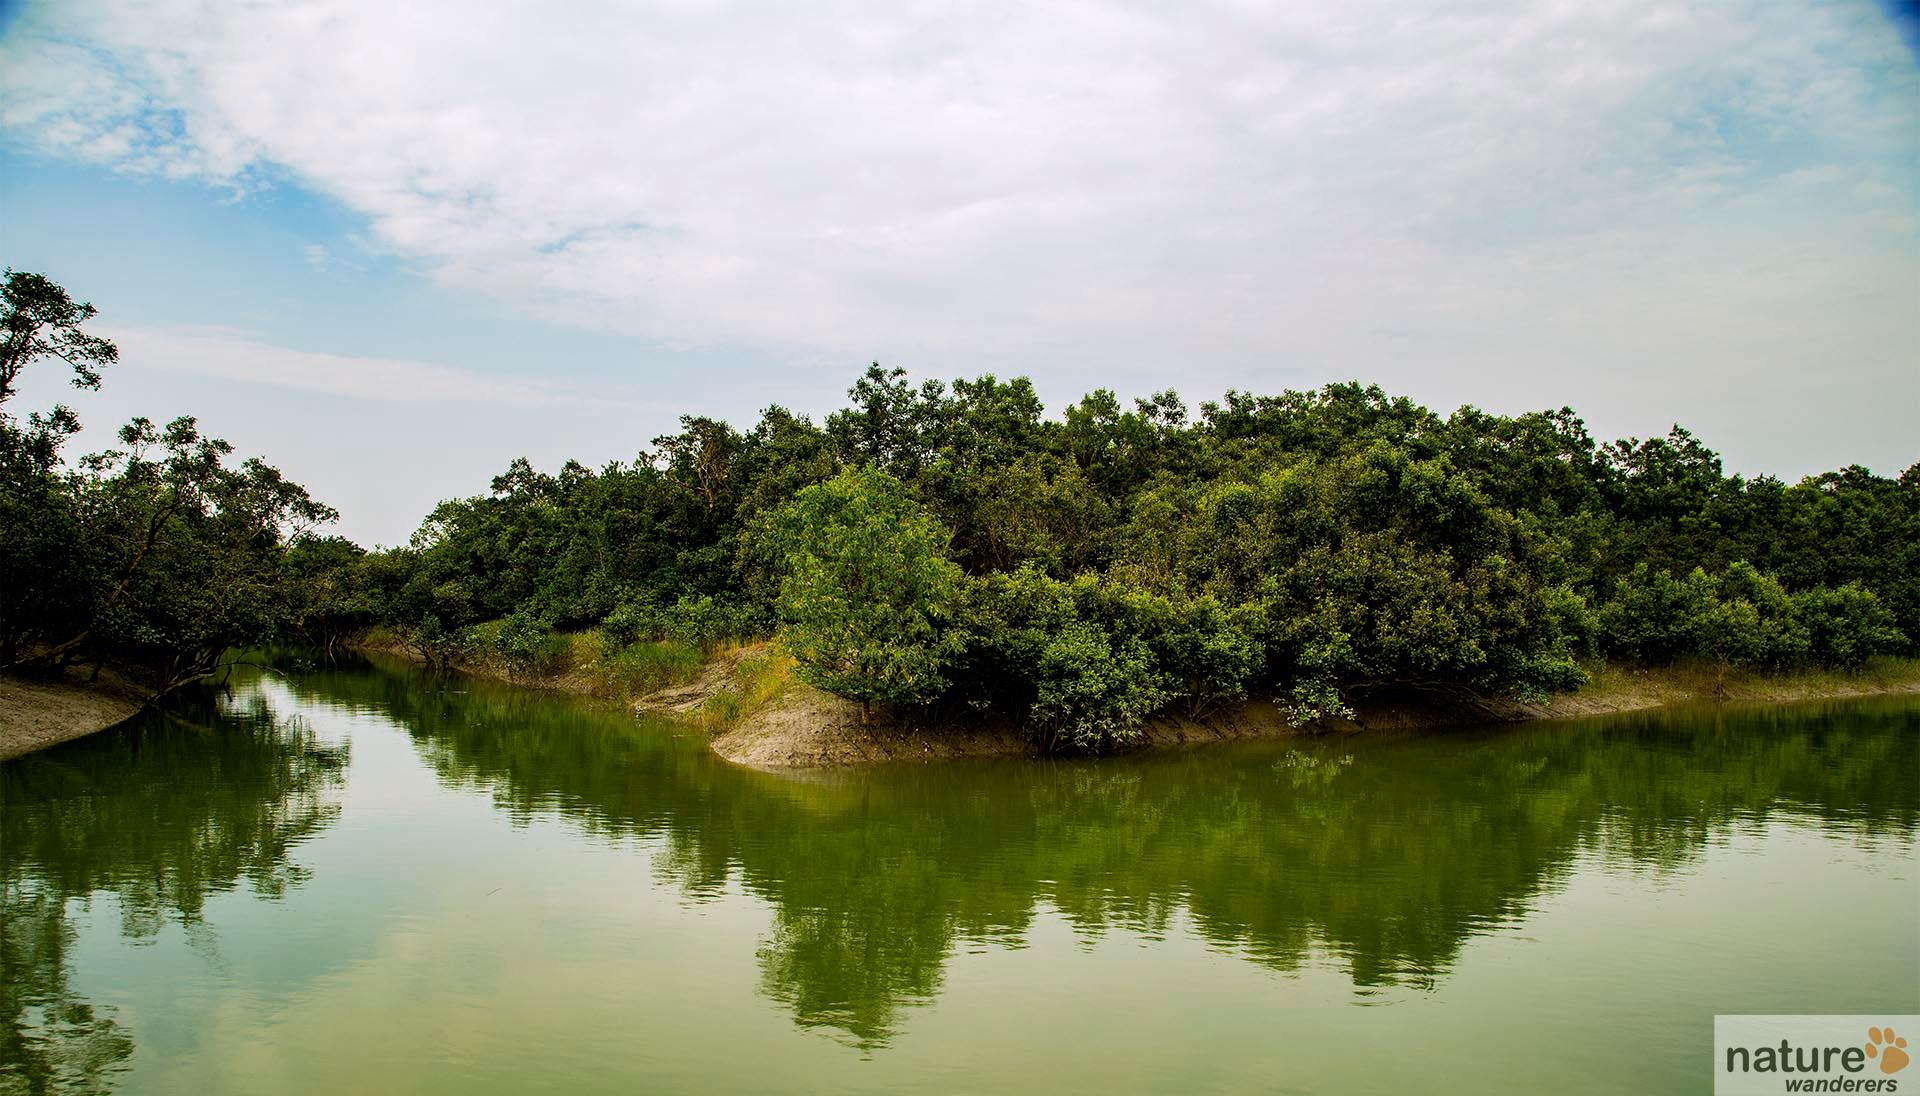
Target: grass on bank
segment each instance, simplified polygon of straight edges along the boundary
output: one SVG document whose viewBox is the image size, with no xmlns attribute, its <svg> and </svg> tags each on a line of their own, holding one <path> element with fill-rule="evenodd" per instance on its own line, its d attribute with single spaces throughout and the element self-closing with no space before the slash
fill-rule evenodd
<svg viewBox="0 0 1920 1096">
<path fill-rule="evenodd" d="M 779 697 L 794 679 L 794 658 L 776 643 L 766 643 L 757 650 L 739 657 L 732 667 L 730 685 L 709 697 L 695 713 L 696 722 L 710 730 L 724 730 Z"/>
<path fill-rule="evenodd" d="M 793 678 L 793 658 L 765 639 L 725 638 L 702 644 L 673 639 L 641 640 L 620 644 L 598 629 L 540 635 L 532 643 L 518 642 L 498 621 L 472 628 L 467 666 L 523 683 L 566 686 L 599 697 L 628 704 L 663 689 L 695 683 L 712 666 L 731 663 L 726 680 L 688 716 L 691 722 L 710 730 L 725 729 L 778 696 Z"/>
<path fill-rule="evenodd" d="M 1920 658 L 1877 655 L 1855 670 L 1809 667 L 1780 671 L 1766 671 L 1728 667 L 1710 660 L 1682 660 L 1666 666 L 1651 667 L 1615 662 L 1601 662 L 1585 666 L 1592 680 L 1574 695 L 1581 698 L 1606 698 L 1630 695 L 1649 696 L 1668 703 L 1692 701 L 1784 701 L 1863 692 L 1880 692 L 1920 685 Z"/>
<path fill-rule="evenodd" d="M 758 641 L 727 638 L 703 645 L 673 639 L 641 640 L 620 644 L 597 629 L 515 635 L 509 621 L 497 620 L 466 628 L 452 653 L 452 664 L 458 668 L 523 684 L 561 687 L 606 699 L 629 702 L 662 689 L 690 683 L 711 663 Z M 419 650 L 399 634 L 384 627 L 373 627 L 359 639 L 357 646 L 418 656 Z"/>
<path fill-rule="evenodd" d="M 582 677 L 593 695 L 629 701 L 670 686 L 688 683 L 696 677 L 720 646 L 705 651 L 695 646 L 674 640 L 640 641 L 609 651 L 596 630 L 570 635 L 572 671 Z"/>
</svg>

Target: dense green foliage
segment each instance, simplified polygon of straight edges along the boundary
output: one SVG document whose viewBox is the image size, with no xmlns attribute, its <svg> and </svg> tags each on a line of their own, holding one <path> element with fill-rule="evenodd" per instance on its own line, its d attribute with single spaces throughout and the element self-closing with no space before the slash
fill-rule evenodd
<svg viewBox="0 0 1920 1096">
<path fill-rule="evenodd" d="M 559 664 L 571 633 L 593 628 L 609 662 L 650 643 L 701 651 L 727 639 L 781 632 L 804 679 L 865 704 L 946 706 L 1018 718 L 1047 743 L 1095 748 L 1127 740 L 1162 710 L 1198 715 L 1246 696 L 1271 697 L 1299 721 L 1345 712 L 1355 700 L 1392 693 L 1531 697 L 1578 686 L 1585 658 L 1700 659 L 1738 668 L 1855 667 L 1877 654 L 1911 652 L 1920 633 L 1920 464 L 1891 480 L 1856 467 L 1790 484 L 1725 475 L 1718 457 L 1688 432 L 1599 445 L 1570 409 L 1505 417 L 1466 407 L 1447 417 L 1358 383 L 1266 397 L 1234 392 L 1191 413 L 1171 390 L 1127 406 L 1103 389 L 1049 417 L 1026 379 L 911 383 L 876 364 L 852 385 L 849 405 L 818 424 L 774 406 L 748 431 L 692 415 L 631 462 L 545 473 L 516 460 L 485 495 L 442 502 L 405 547 L 375 552 L 307 534 L 328 512 L 258 461 L 227 469 L 225 446 L 199 437 L 192 423 L 130 425 L 124 450 L 66 467 L 57 459 L 72 413 L 5 420 L 0 654 L 90 652 L 200 668 L 215 648 L 278 634 L 324 645 L 379 624 L 437 664 L 481 656 L 532 671 Z M 8 291 L 7 382 L 34 355 L 74 360 L 77 383 L 95 383 L 112 353 L 77 333 L 90 311 L 41 279 Z"/>
<path fill-rule="evenodd" d="M 829 482 L 807 487 L 773 515 L 762 536 L 782 563 L 779 599 L 788 646 L 799 662 L 801 677 L 822 688 L 866 703 L 923 704 L 937 699 L 950 684 L 943 672 L 958 640 L 948 627 L 961 584 L 961 571 L 946 555 L 947 531 L 909 497 L 902 483 L 882 471 L 851 468 Z"/>
<path fill-rule="evenodd" d="M 41 276 L 7 271 L 0 325 L 6 340 L 0 347 L 0 669 L 27 669 L 109 661 L 150 671 L 161 690 L 207 676 L 233 648 L 313 629 L 331 639 L 347 621 L 334 603 L 353 602 L 344 568 L 362 555 L 351 544 L 313 541 L 311 531 L 338 516 L 257 458 L 230 466 L 231 445 L 202 435 L 191 417 L 160 426 L 138 417 L 119 431 L 120 448 L 65 462 L 61 450 L 79 429 L 78 417 L 64 405 L 17 420 L 4 406 L 22 369 L 48 357 L 70 364 L 76 387 L 99 387 L 101 369 L 117 360 L 114 346 L 79 329 L 96 312 Z M 359 620 L 373 619 L 371 604 L 360 604 Z"/>
<path fill-rule="evenodd" d="M 859 701 L 1003 711 L 1051 744 L 1095 747 L 1125 741 L 1165 709 L 1199 715 L 1243 696 L 1271 696 L 1300 720 L 1345 711 L 1356 698 L 1406 691 L 1462 697 L 1535 696 L 1579 685 L 1582 659 L 1605 656 L 1655 663 L 1694 657 L 1743 668 L 1854 667 L 1876 654 L 1912 651 L 1920 617 L 1920 465 L 1891 481 L 1857 467 L 1791 484 L 1725 475 L 1717 457 L 1689 433 L 1599 445 L 1570 410 L 1501 417 L 1467 407 L 1447 417 L 1356 383 L 1266 397 L 1235 392 L 1191 415 L 1171 391 L 1126 406 L 1098 390 L 1049 420 L 1026 379 L 909 383 L 902 371 L 873 367 L 851 387 L 849 406 L 818 425 L 774 406 L 750 432 L 691 416 L 634 463 L 545 475 L 518 461 L 486 496 L 443 503 L 406 548 L 360 560 L 365 577 L 349 588 L 390 590 L 386 619 L 426 650 L 501 649 L 484 621 L 517 620 L 514 632 L 598 626 L 611 645 L 675 636 L 697 642 L 780 630 L 808 681 Z"/>
</svg>

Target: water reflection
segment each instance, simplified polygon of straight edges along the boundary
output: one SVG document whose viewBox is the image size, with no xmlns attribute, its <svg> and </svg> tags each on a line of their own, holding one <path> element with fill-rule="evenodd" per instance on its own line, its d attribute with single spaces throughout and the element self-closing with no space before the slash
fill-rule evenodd
<svg viewBox="0 0 1920 1096">
<path fill-rule="evenodd" d="M 278 898 L 305 876 L 289 853 L 339 815 L 333 796 L 345 781 L 346 749 L 323 744 L 301 722 L 277 723 L 260 703 L 220 711 L 210 696 L 184 699 L 171 713 L 150 715 L 127 727 L 0 765 L 0 1093 L 105 1091 L 134 1046 L 109 1013 L 74 994 L 69 984 L 69 953 L 76 940 L 74 916 L 100 895 L 112 898 L 127 938 L 152 939 L 168 922 L 178 922 L 192 935 L 203 931 L 202 912 L 208 897 L 245 885 L 261 898 Z"/>
<path fill-rule="evenodd" d="M 788 780 L 720 764 L 696 741 L 536 694 L 386 670 L 309 674 L 299 686 L 311 696 L 381 711 L 407 729 L 420 755 L 447 784 L 483 790 L 516 819 L 563 815 L 594 836 L 658 840 L 657 871 L 697 902 L 736 884 L 773 905 L 773 925 L 757 947 L 763 991 L 797 1020 L 871 1050 L 886 1045 L 911 1007 L 936 997 L 947 960 L 959 943 L 1020 944 L 1039 909 L 1054 908 L 1088 939 L 1115 927 L 1155 936 L 1180 915 L 1216 946 L 1283 972 L 1336 963 L 1362 995 L 1384 986 L 1431 987 L 1446 977 L 1468 939 L 1523 916 L 1583 856 L 1601 856 L 1624 871 L 1685 871 L 1717 837 L 1780 815 L 1860 841 L 1911 840 L 1920 810 L 1920 711 L 1905 703 L 1681 713 L 1403 739 L 1314 741 L 1078 763 L 1002 762 L 867 770 Z"/>
</svg>

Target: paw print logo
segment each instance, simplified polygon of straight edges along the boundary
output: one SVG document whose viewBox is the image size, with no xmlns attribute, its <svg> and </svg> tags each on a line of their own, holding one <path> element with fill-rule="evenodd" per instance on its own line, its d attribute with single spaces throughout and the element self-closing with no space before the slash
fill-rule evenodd
<svg viewBox="0 0 1920 1096">
<path fill-rule="evenodd" d="M 1866 1055 L 1870 1058 L 1878 1057 L 1881 1071 L 1886 1074 L 1896 1073 L 1908 1065 L 1911 1059 L 1906 1050 L 1907 1040 L 1903 1037 L 1897 1037 L 1893 1028 L 1869 1028 L 1869 1041 L 1865 1048 Z"/>
</svg>

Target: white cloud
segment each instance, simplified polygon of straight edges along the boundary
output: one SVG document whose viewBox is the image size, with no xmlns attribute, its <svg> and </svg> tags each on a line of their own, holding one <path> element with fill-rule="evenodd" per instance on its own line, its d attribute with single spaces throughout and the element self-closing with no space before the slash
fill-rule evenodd
<svg viewBox="0 0 1920 1096">
<path fill-rule="evenodd" d="M 317 353 L 271 345 L 242 330 L 206 327 L 167 331 L 104 327 L 97 332 L 117 343 L 123 360 L 153 370 L 391 403 L 476 403 L 533 406 L 584 402 L 582 397 L 552 387 L 490 377 L 468 369 L 423 362 Z"/>
<path fill-rule="evenodd" d="M 1169 381 L 1269 384 L 1276 362 L 1316 379 L 1360 374 L 1448 403 L 1469 399 L 1633 410 L 1660 391 L 1676 416 L 1713 414 L 1729 384 L 1803 388 L 1788 376 L 1841 362 L 1829 413 L 1888 383 L 1913 395 L 1920 281 L 1920 77 L 1872 2 L 1659 4 L 1609 0 L 1148 4 L 445 3 L 338 0 L 236 4 L 154 0 L 135 6 L 74 2 L 30 8 L 0 53 L 0 120 L 24 141 L 120 169 L 248 187 L 282 169 L 367 216 L 376 246 L 422 261 L 445 286 L 497 295 L 545 318 L 690 343 L 758 344 L 801 359 L 886 357 L 937 369 L 1048 364 Z"/>
</svg>

